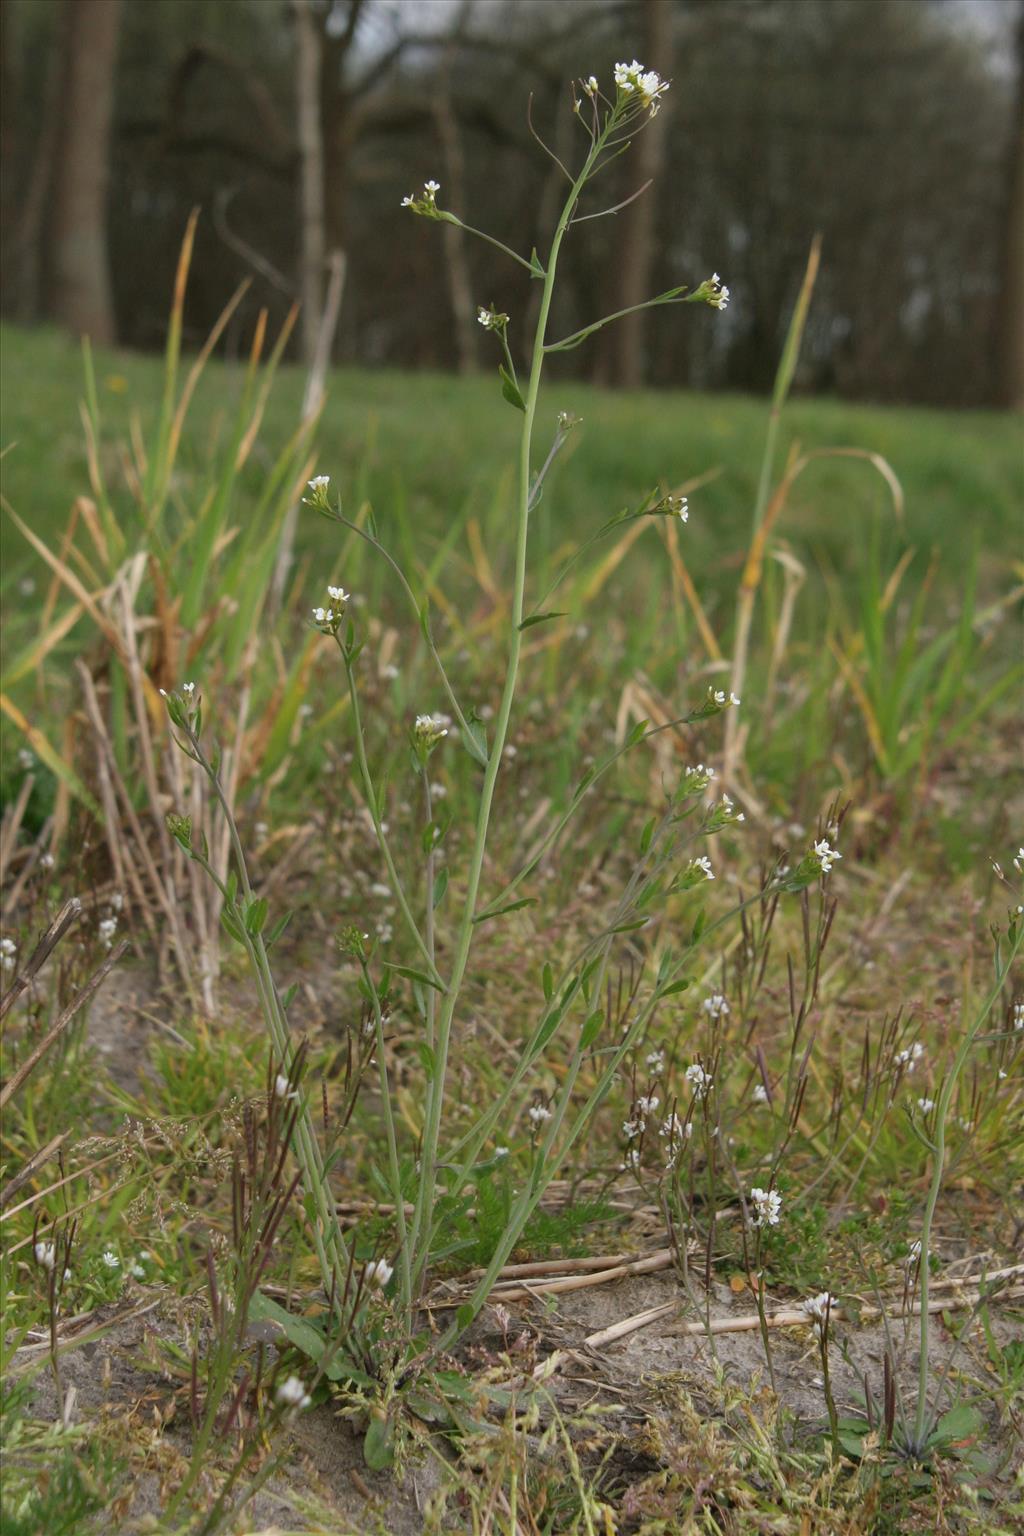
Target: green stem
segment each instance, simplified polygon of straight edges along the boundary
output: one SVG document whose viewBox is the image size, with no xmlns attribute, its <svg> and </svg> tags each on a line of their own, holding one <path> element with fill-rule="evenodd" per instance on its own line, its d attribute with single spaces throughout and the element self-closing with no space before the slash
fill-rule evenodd
<svg viewBox="0 0 1024 1536">
<path fill-rule="evenodd" d="M 545 355 L 545 338 L 560 247 L 573 209 L 596 156 L 597 146 L 593 146 L 563 208 L 551 247 L 536 328 L 520 443 L 519 499 L 509 651 L 504 688 L 495 726 L 495 737 L 485 769 L 465 901 L 456 944 L 448 990 L 441 1009 L 434 1069 L 428 1086 L 426 1123 L 414 1222 L 417 1232 L 430 1231 L 422 1218 L 434 1196 L 434 1183 L 449 1049 L 455 1006 L 469 959 L 492 804 L 515 695 L 522 640 L 526 575 L 526 562 L 531 488 L 530 475 L 532 433 Z M 414 1283 L 426 1267 L 429 1243 L 414 1258 Z"/>
</svg>

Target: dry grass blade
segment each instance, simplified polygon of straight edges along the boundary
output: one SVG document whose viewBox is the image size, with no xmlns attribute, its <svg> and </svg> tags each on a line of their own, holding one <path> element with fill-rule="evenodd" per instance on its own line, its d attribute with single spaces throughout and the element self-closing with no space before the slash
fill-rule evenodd
<svg viewBox="0 0 1024 1536">
<path fill-rule="evenodd" d="M 11 1097 L 21 1086 L 45 1054 L 56 1042 L 67 1027 L 97 991 L 111 970 L 128 948 L 128 941 L 122 941 L 61 1013 L 54 1025 L 37 1045 L 13 1075 L 0 1090 L 0 1111 L 4 1108 Z"/>
<path fill-rule="evenodd" d="M 6 1206 L 18 1191 L 33 1178 L 35 1174 L 53 1158 L 70 1135 L 71 1131 L 64 1131 L 51 1139 L 46 1145 L 33 1155 L 25 1165 L 0 1189 L 0 1209 Z"/>
<path fill-rule="evenodd" d="M 63 906 L 40 938 L 25 965 L 0 1001 L 0 1021 L 5 1017 L 13 1005 L 29 986 L 56 947 L 74 924 L 81 912 L 82 906 L 80 898 L 72 897 Z"/>
</svg>

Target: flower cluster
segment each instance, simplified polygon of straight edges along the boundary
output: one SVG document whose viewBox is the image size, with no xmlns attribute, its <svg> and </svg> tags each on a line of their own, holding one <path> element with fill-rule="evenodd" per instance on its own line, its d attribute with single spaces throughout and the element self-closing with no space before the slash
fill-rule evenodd
<svg viewBox="0 0 1024 1536">
<path fill-rule="evenodd" d="M 1016 1032 L 1024 1030 L 1024 1002 L 1014 1002 L 1012 1018 L 1013 1028 Z"/>
<path fill-rule="evenodd" d="M 813 856 L 818 861 L 822 874 L 827 874 L 831 871 L 834 861 L 842 859 L 842 855 L 835 849 L 831 847 L 827 839 L 822 839 L 815 843 L 813 849 Z"/>
<path fill-rule="evenodd" d="M 706 1097 L 713 1085 L 713 1079 L 707 1072 L 703 1065 L 698 1062 L 691 1065 L 686 1069 L 684 1076 L 691 1089 L 695 1100 L 700 1101 Z"/>
<path fill-rule="evenodd" d="M 754 1209 L 754 1224 L 760 1228 L 779 1225 L 782 1201 L 780 1195 L 774 1190 L 766 1191 L 758 1187 L 752 1187 L 749 1197 Z"/>
<path fill-rule="evenodd" d="M 490 331 L 503 332 L 509 323 L 509 315 L 491 308 L 480 306 L 477 313 L 478 323 L 486 330 Z"/>
<path fill-rule="evenodd" d="M 297 1376 L 291 1375 L 279 1385 L 276 1391 L 276 1397 L 278 1402 L 287 1409 L 304 1410 L 310 1406 L 312 1399 L 306 1391 L 302 1382 Z"/>
<path fill-rule="evenodd" d="M 313 625 L 326 634 L 335 634 L 343 618 L 347 606 L 352 596 L 339 586 L 329 585 L 327 589 L 330 606 L 326 607 L 320 606 L 314 607 L 312 611 Z"/>
<path fill-rule="evenodd" d="M 703 829 L 705 833 L 714 833 L 726 826 L 743 823 L 746 815 L 741 811 L 736 811 L 733 800 L 727 793 L 723 793 L 718 802 L 713 805 L 710 812 L 705 821 Z"/>
<path fill-rule="evenodd" d="M 653 118 L 661 107 L 661 99 L 670 87 L 670 82 L 664 81 L 656 71 L 647 69 L 635 59 L 629 64 L 620 62 L 615 65 L 614 78 L 620 103 L 638 100 L 642 108 L 648 108 Z M 591 76 L 588 86 L 592 81 L 595 92 L 598 82 Z"/>
<path fill-rule="evenodd" d="M 542 1104 L 534 1104 L 528 1110 L 528 1117 L 532 1123 L 535 1129 L 539 1129 L 540 1126 L 552 1118 L 552 1111 L 546 1106 Z"/>
<path fill-rule="evenodd" d="M 364 1276 L 367 1284 L 376 1289 L 382 1289 L 387 1286 L 393 1274 L 393 1266 L 386 1260 L 382 1258 L 366 1263 L 364 1270 Z"/>
<path fill-rule="evenodd" d="M 897 1068 L 904 1068 L 907 1073 L 913 1072 L 918 1062 L 924 1056 L 924 1045 L 920 1042 L 914 1042 L 911 1046 L 897 1052 L 894 1058 L 894 1063 Z"/>
<path fill-rule="evenodd" d="M 328 508 L 328 490 L 330 482 L 330 477 L 324 473 L 316 476 L 307 483 L 307 487 L 311 494 L 305 499 L 307 504 L 323 510 Z"/>
<path fill-rule="evenodd" d="M 412 732 L 413 747 L 421 763 L 425 764 L 430 754 L 441 740 L 449 734 L 450 717 L 442 713 L 432 714 L 423 713 L 416 716 Z"/>
<path fill-rule="evenodd" d="M 820 1332 L 824 1333 L 831 1314 L 836 1305 L 836 1298 L 826 1291 L 804 1301 L 802 1305 L 802 1309 L 814 1323 Z"/>
<path fill-rule="evenodd" d="M 11 939 L 6 936 L 0 939 L 0 968 L 6 971 L 13 970 L 15 965 L 17 946 Z"/>
<path fill-rule="evenodd" d="M 730 1013 L 730 1008 L 726 997 L 718 992 L 707 996 L 702 1006 L 704 1011 L 714 1020 Z"/>
<path fill-rule="evenodd" d="M 111 915 L 98 923 L 98 937 L 104 948 L 109 951 L 112 947 L 118 924 L 116 915 Z"/>
<path fill-rule="evenodd" d="M 418 195 L 414 194 L 404 197 L 401 202 L 401 207 L 408 207 L 415 213 L 430 217 L 437 217 L 439 212 L 436 205 L 436 196 L 441 186 L 436 180 L 430 179 L 425 182 L 422 194 Z"/>
<path fill-rule="evenodd" d="M 696 876 L 702 876 L 704 880 L 711 881 L 715 878 L 710 859 L 706 854 L 691 860 L 686 873 L 692 873 Z"/>
</svg>

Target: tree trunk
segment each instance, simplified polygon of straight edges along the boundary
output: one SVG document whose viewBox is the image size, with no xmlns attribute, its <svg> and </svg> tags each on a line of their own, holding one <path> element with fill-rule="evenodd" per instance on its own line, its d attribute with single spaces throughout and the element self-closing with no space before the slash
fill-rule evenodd
<svg viewBox="0 0 1024 1536">
<path fill-rule="evenodd" d="M 1016 53 L 1017 59 L 1017 84 L 1007 169 L 1007 189 L 1002 236 L 1002 267 L 999 299 L 995 317 L 998 403 L 1011 408 L 1024 408 L 1024 6 L 1018 16 Z"/>
<path fill-rule="evenodd" d="M 459 42 L 468 29 L 474 0 L 462 1 L 442 53 L 435 90 L 433 115 L 442 153 L 443 169 L 442 176 L 446 186 L 445 205 L 465 212 L 465 164 L 461 138 L 452 98 L 451 77 Z M 476 372 L 479 365 L 478 330 L 466 244 L 467 238 L 462 230 L 446 222 L 443 226 L 447 284 L 454 321 L 458 372 L 464 376 Z"/>
<path fill-rule="evenodd" d="M 300 170 L 301 248 L 300 252 L 301 334 L 303 363 L 312 368 L 316 356 L 322 311 L 325 255 L 324 178 L 324 152 L 320 106 L 321 68 L 321 36 L 308 0 L 292 0 L 296 29 L 296 85 Z"/>
<path fill-rule="evenodd" d="M 653 180 L 655 185 L 615 217 L 621 220 L 621 233 L 617 251 L 619 276 L 618 297 L 614 309 L 625 309 L 649 299 L 655 254 L 655 230 L 657 211 L 657 185 L 665 165 L 667 138 L 667 119 L 672 100 L 670 92 L 658 115 L 637 134 L 635 172 L 638 186 Z M 669 79 L 673 62 L 672 0 L 644 0 L 642 11 L 642 56 L 646 65 Z M 624 388 L 639 388 L 645 380 L 645 358 L 646 312 L 637 312 L 618 322 L 614 337 L 617 383 Z"/>
<path fill-rule="evenodd" d="M 50 309 L 54 318 L 78 334 L 87 334 L 95 343 L 110 344 L 116 337 L 107 243 L 106 206 L 109 180 L 111 132 L 121 0 L 65 0 L 61 23 L 62 76 L 60 141 L 56 160 L 50 228 Z"/>
</svg>

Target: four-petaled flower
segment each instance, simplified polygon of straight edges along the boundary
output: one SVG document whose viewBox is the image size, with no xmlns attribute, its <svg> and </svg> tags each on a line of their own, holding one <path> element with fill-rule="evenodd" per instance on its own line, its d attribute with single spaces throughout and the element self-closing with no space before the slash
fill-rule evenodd
<svg viewBox="0 0 1024 1536">
<path fill-rule="evenodd" d="M 694 1063 L 687 1068 L 684 1074 L 685 1079 L 690 1086 L 696 1100 L 703 1100 L 709 1092 L 713 1084 L 713 1080 L 701 1063 Z"/>
<path fill-rule="evenodd" d="M 715 993 L 708 996 L 704 1001 L 702 1006 L 704 1011 L 711 1017 L 716 1019 L 731 1012 L 727 999 L 721 993 Z"/>
<path fill-rule="evenodd" d="M 823 874 L 829 873 L 833 866 L 833 862 L 842 858 L 841 854 L 835 849 L 831 847 L 827 838 L 814 843 L 813 854 L 818 861 Z"/>
<path fill-rule="evenodd" d="M 819 1331 L 824 1332 L 826 1326 L 830 1316 L 836 1305 L 836 1298 L 826 1291 L 809 1298 L 802 1303 L 802 1310 L 812 1319 Z"/>
<path fill-rule="evenodd" d="M 309 1407 L 312 1401 L 301 1380 L 297 1376 L 291 1375 L 277 1387 L 276 1394 L 277 1401 L 286 1408 L 305 1409 Z"/>
<path fill-rule="evenodd" d="M 364 1270 L 364 1276 L 368 1285 L 378 1289 L 383 1289 L 391 1279 L 393 1272 L 393 1267 L 383 1258 L 366 1263 Z"/>
</svg>

